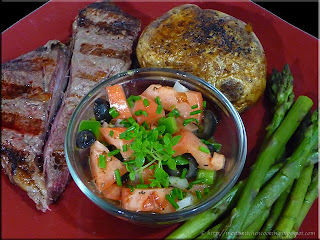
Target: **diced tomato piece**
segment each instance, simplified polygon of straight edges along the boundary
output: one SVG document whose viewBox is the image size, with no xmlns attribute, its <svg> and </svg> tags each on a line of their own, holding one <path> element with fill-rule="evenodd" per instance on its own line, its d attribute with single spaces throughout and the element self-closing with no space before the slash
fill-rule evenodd
<svg viewBox="0 0 320 240">
<path fill-rule="evenodd" d="M 176 151 L 174 156 L 182 155 L 182 154 L 186 153 L 190 153 L 196 160 L 199 165 L 199 168 L 203 169 L 214 170 L 219 170 L 223 168 L 224 164 L 224 155 L 220 154 L 221 156 L 216 155 L 217 153 L 212 156 L 214 157 L 212 157 L 210 152 L 208 153 L 205 152 L 200 150 L 200 147 L 209 151 L 208 147 L 194 134 L 191 132 L 186 130 L 182 130 L 175 134 L 176 135 L 180 135 L 182 136 L 180 140 L 176 145 L 171 148 Z"/>
<path fill-rule="evenodd" d="M 124 175 L 127 171 L 127 170 L 124 164 L 114 156 L 108 157 L 107 155 L 109 151 L 103 144 L 98 141 L 96 141 L 90 148 L 90 164 L 91 170 L 96 186 L 99 191 L 102 191 L 112 185 L 116 180 L 115 176 L 114 171 L 119 168 L 120 176 Z M 106 157 L 106 167 L 104 168 L 100 168 L 99 165 L 99 155 L 105 155 Z"/>
<path fill-rule="evenodd" d="M 190 90 L 185 92 L 177 92 L 174 88 L 157 84 L 153 84 L 148 87 L 141 95 L 147 97 L 151 99 L 156 99 L 154 98 L 159 97 L 162 105 L 165 110 L 170 111 L 176 107 L 180 114 L 184 119 L 189 118 L 194 118 L 201 121 L 203 113 L 202 114 L 203 106 L 203 102 L 202 93 Z M 192 112 L 199 111 L 197 110 L 201 110 L 201 112 L 197 114 L 192 115 Z"/>
<path fill-rule="evenodd" d="M 113 184 L 107 188 L 102 191 L 102 193 L 106 198 L 114 200 L 121 200 L 121 198 L 122 186 L 119 186 L 115 183 Z"/>
<path fill-rule="evenodd" d="M 162 108 L 162 112 L 161 110 L 160 114 L 157 114 L 157 110 L 158 104 L 154 101 L 149 98 L 141 96 L 143 98 L 141 99 L 136 101 L 132 110 L 132 112 L 134 119 L 139 123 L 137 124 L 142 124 L 145 120 L 148 125 L 152 125 L 156 123 L 158 119 L 165 116 L 165 112 Z M 146 116 L 142 114 L 140 115 L 136 115 L 135 113 L 140 110 L 143 111 L 145 111 L 147 116 Z M 144 104 L 144 100 L 145 98 L 148 102 L 148 106 L 146 107 Z"/>
<path fill-rule="evenodd" d="M 114 146 L 118 149 L 120 149 L 120 152 L 123 158 L 129 158 L 132 154 L 133 152 L 134 151 L 129 148 L 129 144 L 134 140 L 130 140 L 120 139 L 120 134 L 124 132 L 127 129 L 123 127 L 112 127 L 114 128 L 108 127 L 101 127 L 100 130 L 103 136 L 108 143 L 109 144 Z M 127 145 L 127 151 L 123 151 L 123 146 L 126 145 Z M 110 133 L 111 131 L 112 133 L 112 134 Z"/>
<path fill-rule="evenodd" d="M 109 100 L 110 106 L 111 108 L 114 107 L 120 115 L 115 118 L 116 119 L 123 119 L 127 118 L 132 117 L 132 115 L 129 107 L 127 101 L 126 96 L 124 92 L 123 87 L 120 85 L 115 85 L 107 87 L 106 88 L 107 93 Z"/>
<path fill-rule="evenodd" d="M 165 199 L 166 194 L 170 194 L 170 188 L 164 188 L 142 189 L 136 189 L 131 192 L 131 188 L 122 188 L 121 199 L 121 203 L 123 208 L 128 210 L 135 211 L 143 211 L 159 213 L 165 213 L 174 212 L 175 208 L 170 204 L 166 198 Z"/>
</svg>

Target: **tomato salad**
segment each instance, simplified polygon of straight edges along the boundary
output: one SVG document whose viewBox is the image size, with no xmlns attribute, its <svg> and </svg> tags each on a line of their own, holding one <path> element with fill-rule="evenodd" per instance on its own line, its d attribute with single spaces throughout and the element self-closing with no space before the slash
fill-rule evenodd
<svg viewBox="0 0 320 240">
<path fill-rule="evenodd" d="M 213 135 L 217 121 L 213 113 L 207 109 L 201 93 L 189 90 L 177 82 L 174 87 L 164 86 L 157 84 L 152 84 L 140 95 L 132 95 L 127 98 L 121 85 L 117 85 L 106 87 L 107 100 L 99 98 L 94 101 L 94 119 L 84 120 L 80 123 L 76 141 L 77 148 L 90 148 L 89 164 L 95 185 L 105 198 L 115 200 L 124 209 L 135 211 L 144 211 L 158 213 L 165 213 L 177 211 L 193 204 L 206 197 L 214 183 L 216 172 L 225 166 L 225 156 L 219 153 L 222 146 L 214 141 Z"/>
</svg>

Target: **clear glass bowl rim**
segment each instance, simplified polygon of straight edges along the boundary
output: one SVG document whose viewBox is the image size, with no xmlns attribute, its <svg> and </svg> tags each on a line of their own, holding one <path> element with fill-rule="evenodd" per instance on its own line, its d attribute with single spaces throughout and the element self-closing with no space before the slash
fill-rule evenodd
<svg viewBox="0 0 320 240">
<path fill-rule="evenodd" d="M 66 160 L 70 173 L 76 184 L 85 195 L 93 202 L 101 208 L 115 216 L 135 221 L 149 223 L 173 223 L 182 221 L 207 210 L 220 201 L 236 183 L 241 173 L 245 163 L 247 151 L 247 140 L 245 128 L 241 118 L 238 112 L 227 98 L 215 87 L 202 79 L 191 74 L 172 69 L 164 68 L 139 68 L 126 71 L 115 75 L 102 81 L 98 84 L 83 98 L 75 109 L 71 117 L 67 127 L 64 145 Z M 205 199 L 202 204 L 191 209 L 182 210 L 172 213 L 164 213 L 158 214 L 143 212 L 135 212 L 124 209 L 106 201 L 97 196 L 84 184 L 75 171 L 69 157 L 71 148 L 69 139 L 71 139 L 72 131 L 75 120 L 82 108 L 92 96 L 102 87 L 111 81 L 120 78 L 128 76 L 133 76 L 142 73 L 152 74 L 157 72 L 164 72 L 168 74 L 176 75 L 192 79 L 204 85 L 212 91 L 214 95 L 227 110 L 230 115 L 233 119 L 237 128 L 237 133 L 239 144 L 238 161 L 236 163 L 238 170 L 227 186 L 222 189 L 213 197 Z"/>
</svg>

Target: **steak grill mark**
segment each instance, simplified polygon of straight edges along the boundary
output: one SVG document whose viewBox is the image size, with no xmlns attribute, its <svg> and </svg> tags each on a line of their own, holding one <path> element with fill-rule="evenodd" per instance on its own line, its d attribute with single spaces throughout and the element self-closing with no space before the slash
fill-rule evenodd
<svg viewBox="0 0 320 240">
<path fill-rule="evenodd" d="M 101 56 L 114 58 L 121 59 L 124 61 L 128 61 L 130 58 L 130 53 L 127 51 L 117 51 L 113 49 L 104 49 L 102 45 L 103 44 L 98 44 L 94 45 L 87 43 L 82 43 L 80 48 L 80 52 L 83 54 L 88 54 L 97 56 L 101 57 L 103 57 Z"/>
<path fill-rule="evenodd" d="M 28 133 L 34 135 L 38 135 L 43 132 L 44 127 L 44 123 L 43 120 L 39 119 L 34 119 L 31 117 L 27 118 L 16 113 L 9 113 L 3 112 L 1 115 L 1 122 L 2 128 L 6 128 L 15 130 L 22 133 Z"/>
</svg>

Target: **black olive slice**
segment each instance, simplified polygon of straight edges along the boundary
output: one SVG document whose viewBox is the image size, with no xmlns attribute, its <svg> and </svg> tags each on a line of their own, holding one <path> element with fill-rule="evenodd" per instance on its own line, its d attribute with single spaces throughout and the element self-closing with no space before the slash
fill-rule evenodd
<svg viewBox="0 0 320 240">
<path fill-rule="evenodd" d="M 110 122 L 112 118 L 110 114 L 109 113 L 110 106 L 109 102 L 103 99 L 99 98 L 95 100 L 93 108 L 94 112 L 95 119 L 98 121 L 104 120 L 105 121 L 108 123 Z"/>
<path fill-rule="evenodd" d="M 96 138 L 93 132 L 89 130 L 83 130 L 78 133 L 76 137 L 76 146 L 79 148 L 84 149 L 90 147 L 96 140 Z"/>
<path fill-rule="evenodd" d="M 211 138 L 213 135 L 216 128 L 217 122 L 217 120 L 214 114 L 209 110 L 204 110 L 204 116 L 203 123 L 195 133 L 195 134 L 198 138 L 207 140 Z"/>
</svg>

